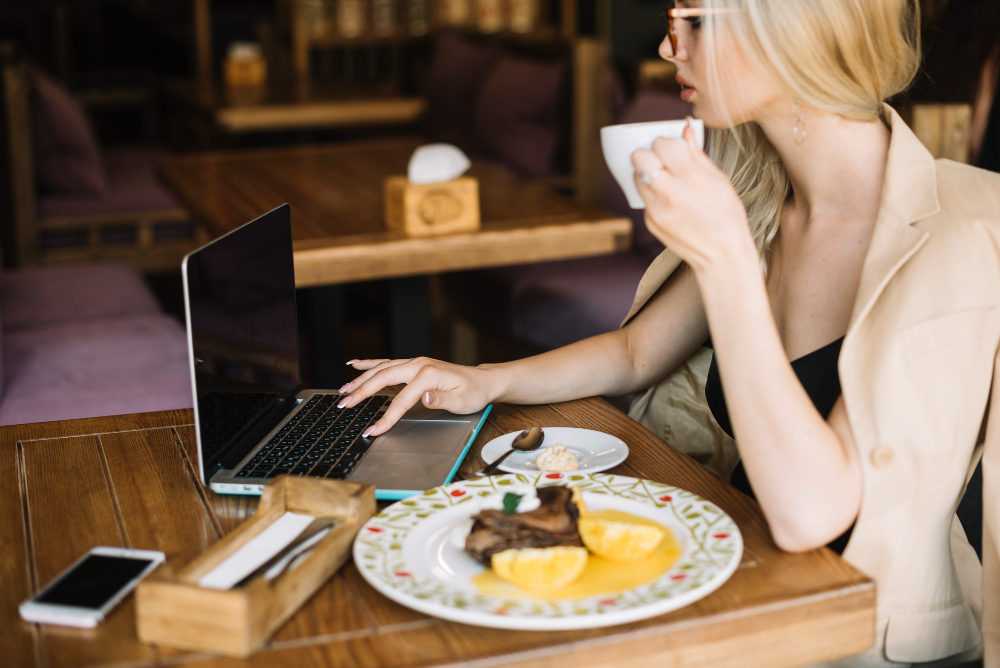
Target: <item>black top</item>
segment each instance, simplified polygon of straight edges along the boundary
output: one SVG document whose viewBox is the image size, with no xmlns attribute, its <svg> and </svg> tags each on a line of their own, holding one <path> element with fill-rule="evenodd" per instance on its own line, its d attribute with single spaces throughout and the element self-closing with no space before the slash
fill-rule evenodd
<svg viewBox="0 0 1000 668">
<path fill-rule="evenodd" d="M 791 362 L 792 367 L 818 412 L 826 419 L 829 415 L 841 394 L 841 388 L 838 371 L 838 361 L 843 341 L 843 337 Z M 729 435 L 734 436 L 727 409 L 718 367 L 714 356 L 707 377 L 705 392 L 707 402 L 719 426 Z M 741 461 L 732 474 L 731 484 L 752 498 L 756 498 Z M 843 552 L 850 537 L 853 526 L 827 546 L 839 554 Z M 705 345 L 711 348 L 711 339 Z"/>
</svg>

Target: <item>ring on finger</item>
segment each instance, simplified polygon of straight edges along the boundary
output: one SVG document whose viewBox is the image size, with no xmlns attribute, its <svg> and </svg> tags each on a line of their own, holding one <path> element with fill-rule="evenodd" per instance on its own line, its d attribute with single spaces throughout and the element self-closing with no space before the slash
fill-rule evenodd
<svg viewBox="0 0 1000 668">
<path fill-rule="evenodd" d="M 664 171 L 661 169 L 656 169 L 651 172 L 641 171 L 638 176 L 641 181 L 647 185 L 651 185 L 654 179 Z"/>
</svg>

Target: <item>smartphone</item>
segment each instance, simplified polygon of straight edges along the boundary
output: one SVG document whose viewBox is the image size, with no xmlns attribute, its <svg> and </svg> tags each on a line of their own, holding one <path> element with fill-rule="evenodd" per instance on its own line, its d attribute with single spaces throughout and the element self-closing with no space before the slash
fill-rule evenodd
<svg viewBox="0 0 1000 668">
<path fill-rule="evenodd" d="M 91 628 L 104 620 L 106 616 L 138 583 L 145 576 L 166 560 L 163 552 L 109 547 L 96 547 L 77 561 L 37 594 L 19 606 L 20 616 L 24 621 L 87 628 Z"/>
</svg>

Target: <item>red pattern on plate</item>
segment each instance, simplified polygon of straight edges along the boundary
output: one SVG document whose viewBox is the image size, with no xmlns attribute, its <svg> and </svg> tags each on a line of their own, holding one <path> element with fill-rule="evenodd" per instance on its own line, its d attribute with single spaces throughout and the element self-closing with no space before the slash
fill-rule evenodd
<svg viewBox="0 0 1000 668">
<path fill-rule="evenodd" d="M 718 539 L 724 539 L 729 537 L 731 535 L 728 533 L 717 533 L 712 535 L 712 537 Z"/>
<path fill-rule="evenodd" d="M 463 490 L 454 490 L 449 494 L 454 497 L 460 497 L 465 495 L 467 493 Z"/>
<path fill-rule="evenodd" d="M 659 500 L 663 502 L 671 502 L 673 498 L 669 495 L 665 495 L 660 497 L 659 496 Z"/>
<path fill-rule="evenodd" d="M 563 474 L 559 473 L 550 473 L 545 476 L 545 477 L 549 479 L 560 479 L 564 477 Z"/>
<path fill-rule="evenodd" d="M 384 529 L 377 527 L 371 526 L 367 528 L 369 532 L 377 533 L 381 533 L 385 530 Z"/>
</svg>

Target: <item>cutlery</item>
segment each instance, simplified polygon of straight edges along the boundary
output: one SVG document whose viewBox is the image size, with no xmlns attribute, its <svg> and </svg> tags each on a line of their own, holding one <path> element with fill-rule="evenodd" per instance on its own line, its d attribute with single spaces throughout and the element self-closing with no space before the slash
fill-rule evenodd
<svg viewBox="0 0 1000 668">
<path fill-rule="evenodd" d="M 511 444 L 511 449 L 477 473 L 477 475 L 484 476 L 492 475 L 500 464 L 511 454 L 515 452 L 529 452 L 538 449 L 541 445 L 544 439 L 544 433 L 542 429 L 538 427 L 532 427 L 523 431 L 514 438 Z"/>
<path fill-rule="evenodd" d="M 272 580 L 284 571 L 292 560 L 327 535 L 336 522 L 330 518 L 317 518 L 307 526 L 297 538 L 290 543 L 280 552 L 237 583 L 234 587 L 243 587 L 263 573 L 266 580 Z"/>
<path fill-rule="evenodd" d="M 265 580 L 272 581 L 287 571 L 294 570 L 294 568 L 312 553 L 315 545 L 332 531 L 332 526 L 328 526 L 309 538 L 301 542 L 294 548 L 288 551 L 283 558 L 264 573 Z"/>
</svg>

